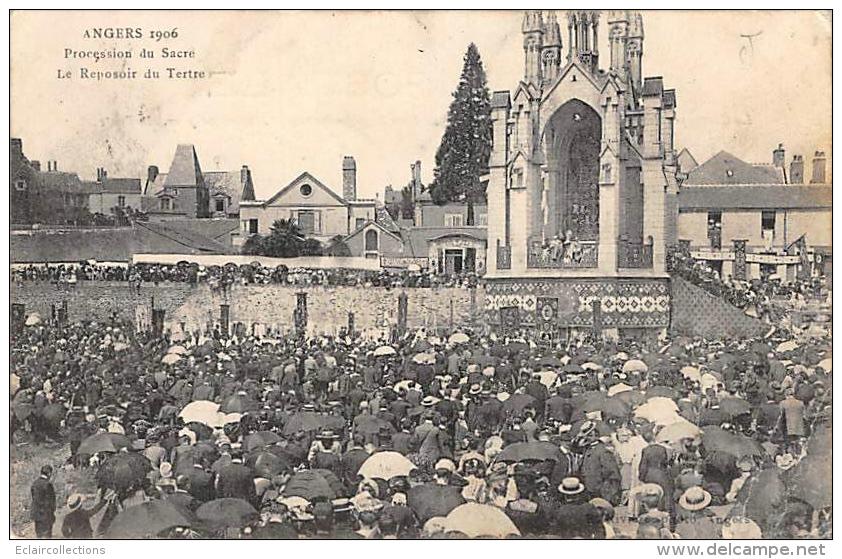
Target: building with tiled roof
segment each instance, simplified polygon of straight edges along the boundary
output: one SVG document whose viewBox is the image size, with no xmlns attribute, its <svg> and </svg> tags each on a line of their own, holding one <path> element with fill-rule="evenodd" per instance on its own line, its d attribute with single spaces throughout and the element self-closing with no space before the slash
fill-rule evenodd
<svg viewBox="0 0 842 559">
<path fill-rule="evenodd" d="M 246 164 L 236 171 L 203 171 L 194 146 L 190 144 L 182 144 L 177 146 L 173 159 L 167 172 L 162 174 L 157 166 L 149 166 L 143 192 L 142 208 L 154 220 L 189 218 L 236 218 L 239 213 L 240 200 L 254 200 L 254 187 L 251 172 Z"/>
<path fill-rule="evenodd" d="M 811 182 L 804 185 L 804 161 L 802 156 L 795 154 L 787 170 L 783 144 L 773 150 L 771 164 L 751 164 L 723 150 L 688 173 L 678 192 L 678 236 L 688 247 L 694 257 L 706 261 L 723 276 L 734 276 L 737 247 L 746 254 L 745 278 L 761 278 L 776 274 L 788 281 L 800 274 L 817 273 L 820 269 L 826 271 L 832 261 L 832 186 L 826 179 L 826 159 L 823 152 L 816 152 L 812 165 Z M 806 250 L 804 260 L 795 252 Z M 741 275 L 742 266 L 738 266 L 736 275 Z"/>
</svg>

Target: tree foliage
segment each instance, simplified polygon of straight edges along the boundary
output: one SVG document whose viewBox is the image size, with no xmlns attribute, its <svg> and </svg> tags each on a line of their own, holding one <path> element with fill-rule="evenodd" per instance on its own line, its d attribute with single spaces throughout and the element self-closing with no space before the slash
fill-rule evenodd
<svg viewBox="0 0 842 559">
<path fill-rule="evenodd" d="M 448 112 L 447 125 L 436 155 L 436 165 L 430 191 L 433 201 L 439 204 L 465 201 L 468 205 L 468 222 L 473 225 L 473 204 L 485 200 L 485 189 L 479 178 L 486 172 L 491 149 L 492 135 L 491 114 L 491 97 L 487 85 L 486 77 L 478 49 L 472 42 L 465 53 L 462 72 Z"/>
<path fill-rule="evenodd" d="M 274 221 L 269 234 L 265 236 L 253 235 L 247 239 L 242 249 L 243 254 L 286 258 L 302 256 L 319 256 L 323 254 L 322 243 L 314 238 L 305 238 L 297 224 L 291 219 L 282 219 Z"/>
</svg>

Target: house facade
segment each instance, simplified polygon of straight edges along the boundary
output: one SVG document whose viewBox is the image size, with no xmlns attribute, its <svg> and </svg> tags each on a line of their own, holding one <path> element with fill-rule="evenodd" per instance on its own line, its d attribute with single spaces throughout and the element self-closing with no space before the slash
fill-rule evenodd
<svg viewBox="0 0 842 559">
<path fill-rule="evenodd" d="M 790 282 L 800 273 L 813 274 L 829 269 L 832 258 L 832 186 L 826 178 L 826 160 L 822 152 L 817 152 L 813 158 L 810 182 L 805 184 L 803 156 L 795 155 L 786 169 L 784 147 L 780 145 L 772 152 L 772 164 L 752 164 L 726 152 L 720 152 L 690 171 L 681 186 L 678 196 L 678 238 L 694 258 L 704 260 L 723 277 L 767 278 L 774 274 Z M 735 264 L 744 252 L 745 265 L 735 271 Z M 801 250 L 807 251 L 802 260 Z"/>
</svg>

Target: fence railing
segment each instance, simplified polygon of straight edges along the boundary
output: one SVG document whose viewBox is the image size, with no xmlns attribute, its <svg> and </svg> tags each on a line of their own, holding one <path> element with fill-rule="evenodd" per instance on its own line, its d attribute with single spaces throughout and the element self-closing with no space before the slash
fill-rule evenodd
<svg viewBox="0 0 842 559">
<path fill-rule="evenodd" d="M 527 249 L 527 268 L 571 269 L 584 268 L 596 268 L 598 264 L 598 241 L 578 241 L 544 240 L 540 238 L 529 238 Z"/>
<path fill-rule="evenodd" d="M 647 269 L 653 267 L 653 244 L 647 243 L 633 242 L 621 239 L 618 243 L 618 267 L 630 269 Z"/>
</svg>

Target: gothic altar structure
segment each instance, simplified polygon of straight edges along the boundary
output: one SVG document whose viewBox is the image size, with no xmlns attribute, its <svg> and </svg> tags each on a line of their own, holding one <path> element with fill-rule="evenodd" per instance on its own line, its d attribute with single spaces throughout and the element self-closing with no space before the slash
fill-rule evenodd
<svg viewBox="0 0 842 559">
<path fill-rule="evenodd" d="M 667 328 L 669 321 L 669 281 L 666 269 L 666 247 L 675 245 L 677 206 L 676 156 L 673 137 L 676 102 L 675 90 L 665 88 L 663 77 L 643 77 L 644 33 L 642 15 L 630 10 L 608 11 L 608 68 L 600 67 L 599 38 L 601 13 L 590 10 L 576 10 L 566 13 L 567 33 L 563 33 L 555 12 L 527 11 L 523 20 L 524 76 L 513 92 L 499 90 L 492 95 L 493 146 L 489 162 L 488 203 L 488 241 L 485 312 L 491 324 L 549 330 L 591 328 L 614 331 Z"/>
</svg>

